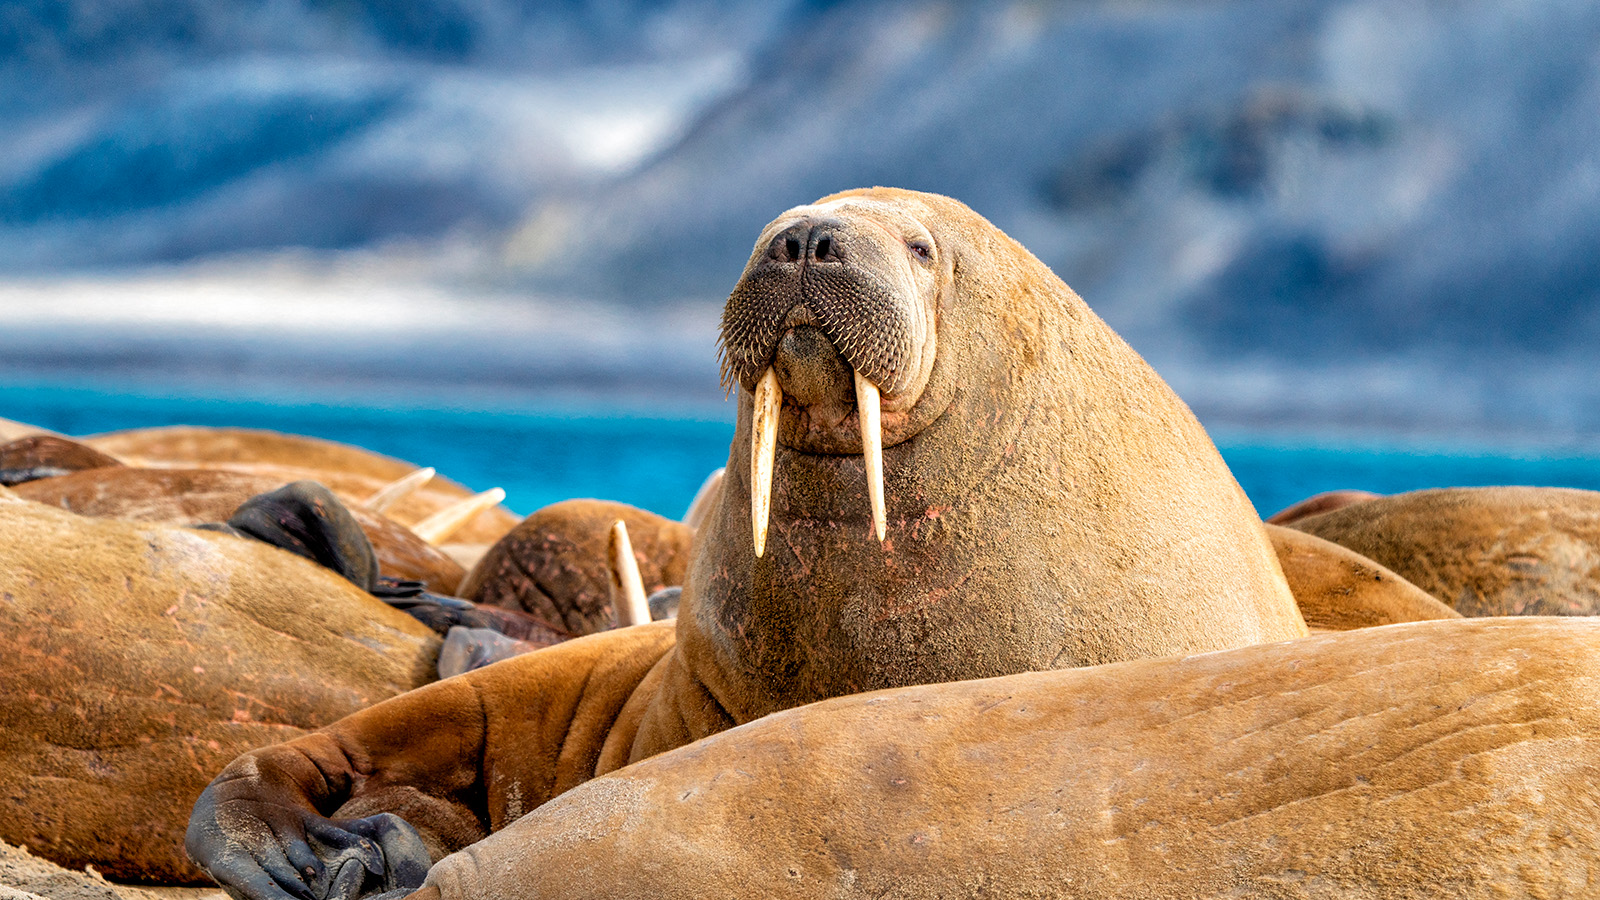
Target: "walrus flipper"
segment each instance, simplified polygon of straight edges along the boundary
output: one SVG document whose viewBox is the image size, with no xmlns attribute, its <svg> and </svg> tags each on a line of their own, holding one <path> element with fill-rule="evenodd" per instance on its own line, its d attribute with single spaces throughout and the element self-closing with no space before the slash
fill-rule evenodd
<svg viewBox="0 0 1600 900">
<path fill-rule="evenodd" d="M 555 795 L 594 776 L 608 740 L 629 747 L 639 718 L 621 715 L 647 675 L 673 644 L 673 627 L 662 622 L 581 638 L 396 696 L 292 741 L 251 751 L 232 761 L 201 795 L 190 818 L 184 846 L 193 860 L 238 900 L 370 900 L 419 886 L 431 862 L 472 844 Z"/>
<path fill-rule="evenodd" d="M 298 808 L 220 796 L 215 784 L 198 801 L 186 838 L 186 849 L 235 900 L 283 900 L 286 896 L 303 900 L 384 900 L 401 897 L 421 885 L 433 861 L 415 827 L 388 812 L 358 819 L 331 820 Z"/>
</svg>

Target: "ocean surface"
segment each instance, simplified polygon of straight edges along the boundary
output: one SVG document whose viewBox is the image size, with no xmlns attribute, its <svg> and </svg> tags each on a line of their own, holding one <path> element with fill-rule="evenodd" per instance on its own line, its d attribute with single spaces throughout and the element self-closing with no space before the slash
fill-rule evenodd
<svg viewBox="0 0 1600 900">
<path fill-rule="evenodd" d="M 231 396 L 86 381 L 82 382 L 0 382 L 0 416 L 77 436 L 140 427 L 180 424 L 258 428 L 305 434 L 350 443 L 426 466 L 477 491 L 499 486 L 507 491 L 506 505 L 521 515 L 565 498 L 590 497 L 622 501 L 674 518 L 681 516 L 705 477 L 726 461 L 733 430 L 733 404 L 666 413 L 611 405 L 475 408 L 411 398 L 385 405 L 382 397 Z M 1212 435 L 1243 488 L 1264 517 L 1313 493 L 1350 487 L 1388 493 L 1431 487 L 1512 484 L 1573 487 L 1600 490 L 1600 452 L 1547 451 L 1534 447 L 1410 444 L 1275 433 L 1216 432 Z"/>
</svg>

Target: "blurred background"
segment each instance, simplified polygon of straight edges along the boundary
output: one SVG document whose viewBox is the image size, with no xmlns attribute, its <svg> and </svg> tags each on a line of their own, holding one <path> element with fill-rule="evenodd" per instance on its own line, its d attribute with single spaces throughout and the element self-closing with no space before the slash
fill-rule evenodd
<svg viewBox="0 0 1600 900">
<path fill-rule="evenodd" d="M 886 184 L 957 196 L 1032 249 L 1158 369 L 1204 421 L 1263 514 L 1318 490 L 1486 483 L 1600 484 L 1600 6 L 1584 0 L 1110 0 L 1051 3 L 668 0 L 0 0 L 0 415 L 72 433 L 181 422 L 276 428 L 352 441 L 436 468 L 474 487 L 505 486 L 518 513 L 575 494 L 623 499 L 676 517 L 708 470 L 724 461 L 733 418 L 715 374 L 716 319 L 761 227 L 783 209 L 847 187 Z"/>
</svg>

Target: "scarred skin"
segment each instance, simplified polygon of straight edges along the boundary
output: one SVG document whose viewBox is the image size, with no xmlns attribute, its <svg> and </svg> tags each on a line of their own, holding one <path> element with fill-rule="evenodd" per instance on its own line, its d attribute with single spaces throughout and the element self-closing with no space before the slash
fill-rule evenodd
<svg viewBox="0 0 1600 900">
<path fill-rule="evenodd" d="M 788 211 L 763 232 L 724 319 L 724 355 L 739 392 L 739 420 L 721 493 L 696 539 L 677 623 L 618 630 L 520 657 L 367 710 L 320 735 L 252 753 L 231 765 L 197 803 L 187 842 L 192 855 L 234 892 L 253 899 L 311 895 L 298 874 L 274 862 L 284 855 L 321 884 L 300 829 L 333 818 L 394 813 L 416 828 L 417 842 L 386 862 L 416 868 L 418 844 L 432 857 L 459 849 L 578 782 L 782 709 L 858 691 L 1227 648 L 1304 636 L 1307 632 L 1259 519 L 1193 416 L 1149 368 L 1033 255 L 955 200 L 875 188 Z M 784 393 L 766 555 L 755 556 L 751 528 L 749 371 L 766 359 L 779 371 Z M 882 382 L 888 535 L 881 544 L 872 537 L 860 435 L 848 386 L 853 365 Z M 914 341 L 887 358 L 862 356 L 861 346 L 897 341 L 897 335 L 819 341 L 820 325 L 848 330 L 847 312 L 892 302 Z M 485 709 L 495 691 L 515 692 L 517 703 Z M 828 230 L 830 254 L 816 254 L 818 228 Z M 264 830 L 257 813 L 287 825 Z M 385 890 L 382 878 L 356 891 Z"/>
</svg>

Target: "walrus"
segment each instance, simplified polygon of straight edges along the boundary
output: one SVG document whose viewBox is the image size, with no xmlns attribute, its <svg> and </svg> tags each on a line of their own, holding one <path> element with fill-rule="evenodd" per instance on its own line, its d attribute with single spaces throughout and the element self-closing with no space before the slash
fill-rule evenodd
<svg viewBox="0 0 1600 900">
<path fill-rule="evenodd" d="M 318 438 L 253 429 L 170 426 L 107 433 L 79 438 L 81 442 L 133 465 L 229 469 L 273 476 L 281 483 L 305 479 L 318 481 L 342 496 L 370 496 L 416 470 L 415 465 L 358 447 Z M 413 526 L 441 510 L 472 496 L 471 491 L 442 477 L 434 477 L 426 485 L 395 504 L 386 514 L 403 525 Z M 521 519 L 503 507 L 492 507 L 462 527 L 452 539 L 462 543 L 494 543 Z"/>
<path fill-rule="evenodd" d="M 1393 625 L 1214 653 L 872 692 L 786 711 L 588 782 L 435 866 L 413 900 L 758 897 L 1121 898 L 1127 897 L 1338 898 L 1353 900 L 1590 896 L 1600 836 L 1600 621 L 1489 618 Z"/>
<path fill-rule="evenodd" d="M 65 437 L 56 432 L 26 423 L 0 417 L 0 443 L 6 443 L 30 436 L 41 435 L 48 435 L 58 437 Z"/>
<path fill-rule="evenodd" d="M 277 489 L 285 483 L 280 477 L 223 469 L 183 468 L 149 468 L 120 465 L 32 481 L 18 486 L 18 495 L 88 516 L 177 525 L 224 522 L 249 498 Z M 454 560 L 401 525 L 361 505 L 358 497 L 343 493 L 340 497 L 371 543 L 383 574 L 423 582 L 430 591 L 454 595 L 466 573 Z"/>
<path fill-rule="evenodd" d="M 570 635 L 589 634 L 612 627 L 617 618 L 610 573 L 609 544 L 614 522 L 625 522 L 646 594 L 683 583 L 694 531 L 689 526 L 626 504 L 601 500 L 577 499 L 558 502 L 537 510 L 494 545 L 461 582 L 460 596 L 480 604 L 525 610 Z"/>
<path fill-rule="evenodd" d="M 1347 548 L 1297 530 L 1268 523 L 1267 530 L 1304 621 L 1313 630 L 1345 630 L 1406 622 L 1461 618 L 1461 614 L 1387 568 Z"/>
<path fill-rule="evenodd" d="M 426 628 L 319 565 L 258 541 L 189 529 L 80 516 L 12 495 L 0 495 L 0 730 L 0 838 L 70 868 L 91 865 L 111 878 L 168 883 L 201 883 L 205 876 L 184 857 L 181 838 L 194 798 L 227 761 L 251 748 L 296 737 L 375 702 L 432 681 L 439 640 Z"/>
<path fill-rule="evenodd" d="M 1523 615 L 1592 615 L 1600 613 L 1600 492 L 1563 488 L 1489 487 L 1426 490 L 1376 498 L 1291 522 L 1288 526 L 1331 541 L 1384 565 L 1466 616 Z"/>
<path fill-rule="evenodd" d="M 1258 517 L 1197 421 L 1157 375 L 1036 258 L 961 203 L 934 195 L 875 188 L 842 194 L 786 212 L 764 230 L 722 316 L 723 374 L 739 390 L 737 426 L 721 491 L 697 534 L 676 620 L 587 636 L 465 674 L 373 707 L 309 737 L 248 754 L 227 767 L 197 801 L 186 843 L 195 860 L 238 896 L 266 899 L 336 888 L 344 896 L 416 886 L 404 875 L 469 844 L 582 781 L 778 710 L 858 691 L 1228 648 L 1305 636 L 1306 629 Z"/>
<path fill-rule="evenodd" d="M 1348 489 L 1324 492 L 1294 503 L 1264 520 L 1270 525 L 1288 525 L 1297 520 L 1342 508 L 1357 503 L 1383 496 L 1369 491 Z"/>
<path fill-rule="evenodd" d="M 0 486 L 11 486 L 43 478 L 48 478 L 84 470 L 122 465 L 120 461 L 83 444 L 58 436 L 39 434 L 0 444 Z"/>
</svg>

